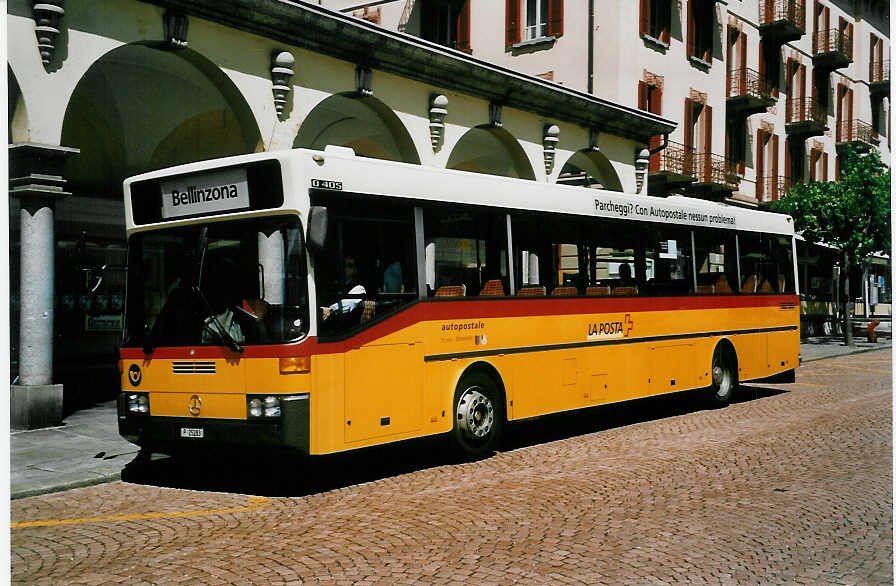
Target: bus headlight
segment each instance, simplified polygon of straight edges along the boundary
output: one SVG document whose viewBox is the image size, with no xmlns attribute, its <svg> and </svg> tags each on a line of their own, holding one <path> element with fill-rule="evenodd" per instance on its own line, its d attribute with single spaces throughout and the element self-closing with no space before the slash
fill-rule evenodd
<svg viewBox="0 0 896 586">
<path fill-rule="evenodd" d="M 264 418 L 277 418 L 281 416 L 280 399 L 278 396 L 270 395 L 265 396 L 248 396 L 247 409 L 249 419 Z"/>
<path fill-rule="evenodd" d="M 127 396 L 127 408 L 130 413 L 149 414 L 149 398 L 147 393 L 129 393 Z"/>
</svg>

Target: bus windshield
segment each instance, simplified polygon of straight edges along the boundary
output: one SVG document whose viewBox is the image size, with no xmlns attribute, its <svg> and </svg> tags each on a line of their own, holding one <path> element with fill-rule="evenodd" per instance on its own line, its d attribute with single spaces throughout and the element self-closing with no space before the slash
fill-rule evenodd
<svg viewBox="0 0 896 586">
<path fill-rule="evenodd" d="M 300 339 L 308 329 L 308 303 L 305 254 L 301 225 L 296 216 L 278 216 L 246 220 L 224 221 L 138 233 L 130 237 L 127 286 L 125 346 L 143 347 L 147 352 L 158 346 L 210 345 L 225 346 L 240 352 L 243 345 L 283 343 Z"/>
</svg>

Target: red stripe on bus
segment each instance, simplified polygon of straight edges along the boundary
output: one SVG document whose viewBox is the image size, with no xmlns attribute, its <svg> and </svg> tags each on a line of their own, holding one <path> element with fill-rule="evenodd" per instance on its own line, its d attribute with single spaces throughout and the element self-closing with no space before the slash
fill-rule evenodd
<svg viewBox="0 0 896 586">
<path fill-rule="evenodd" d="M 640 298 L 636 297 L 614 298 L 521 298 L 509 297 L 503 300 L 476 300 L 438 301 L 418 303 L 373 326 L 346 339 L 330 342 L 321 342 L 314 336 L 300 342 L 287 344 L 245 346 L 243 354 L 218 346 L 157 347 L 148 358 L 141 348 L 121 348 L 121 359 L 141 360 L 149 358 L 194 360 L 205 359 L 271 358 L 341 353 L 361 346 L 422 321 L 481 319 L 603 313 L 697 310 L 702 309 L 734 309 L 768 307 L 780 307 L 784 304 L 799 304 L 797 295 L 758 295 L 754 296 L 705 296 Z"/>
</svg>

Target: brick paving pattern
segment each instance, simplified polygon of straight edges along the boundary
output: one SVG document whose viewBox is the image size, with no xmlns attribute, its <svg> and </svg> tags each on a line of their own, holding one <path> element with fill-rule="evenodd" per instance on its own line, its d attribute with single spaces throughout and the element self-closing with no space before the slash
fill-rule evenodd
<svg viewBox="0 0 896 586">
<path fill-rule="evenodd" d="M 480 462 L 431 467 L 305 496 L 272 498 L 257 508 L 227 513 L 250 503 L 246 495 L 158 487 L 120 482 L 12 501 L 12 522 L 184 511 L 219 511 L 190 517 L 139 518 L 12 529 L 12 576 L 15 583 L 347 584 L 454 583 L 497 584 L 688 584 L 892 584 L 892 405 L 890 352 L 882 351 L 815 362 L 798 370 L 797 384 L 746 388 L 747 399 L 720 410 L 674 409 L 642 422 L 600 427 L 540 444 L 524 439 L 505 452 Z M 627 407 L 601 410 L 597 416 L 624 418 Z M 526 423 L 517 436 L 542 428 Z"/>
</svg>

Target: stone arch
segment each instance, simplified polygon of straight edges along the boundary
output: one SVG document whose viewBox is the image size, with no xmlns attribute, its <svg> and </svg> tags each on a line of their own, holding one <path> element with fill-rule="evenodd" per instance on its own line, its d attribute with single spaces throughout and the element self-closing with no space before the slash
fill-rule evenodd
<svg viewBox="0 0 896 586">
<path fill-rule="evenodd" d="M 8 127 L 8 143 L 12 144 L 25 141 L 27 137 L 28 121 L 28 114 L 23 94 L 11 66 L 7 65 L 8 75 L 8 115 L 7 119 Z"/>
<path fill-rule="evenodd" d="M 582 149 L 572 154 L 563 166 L 557 179 L 557 183 L 571 185 L 600 188 L 612 191 L 623 191 L 621 180 L 609 159 L 600 151 L 589 149 Z"/>
<path fill-rule="evenodd" d="M 245 99 L 227 75 L 202 55 L 191 49 L 172 49 L 164 43 L 133 43 L 113 49 L 94 62 L 78 82 L 69 101 L 63 122 L 61 144 L 80 148 L 80 154 L 69 161 L 66 171 L 69 188 L 76 193 L 120 198 L 122 180 L 127 176 L 163 167 L 218 157 L 254 152 L 264 149 L 257 123 Z"/>
<path fill-rule="evenodd" d="M 482 125 L 469 129 L 455 145 L 449 157 L 446 168 L 532 180 L 536 179 L 531 163 L 517 140 L 504 128 L 487 125 Z"/>
<path fill-rule="evenodd" d="M 322 150 L 328 145 L 350 147 L 359 156 L 418 164 L 420 159 L 411 137 L 401 120 L 385 103 L 375 97 L 360 95 L 356 92 L 331 95 L 316 105 L 305 118 L 293 143 L 294 148 L 305 148 Z"/>
</svg>

